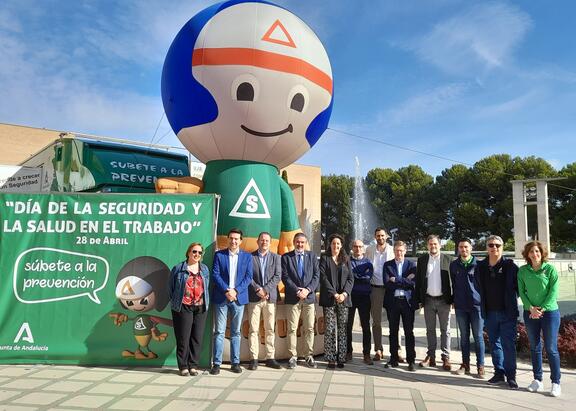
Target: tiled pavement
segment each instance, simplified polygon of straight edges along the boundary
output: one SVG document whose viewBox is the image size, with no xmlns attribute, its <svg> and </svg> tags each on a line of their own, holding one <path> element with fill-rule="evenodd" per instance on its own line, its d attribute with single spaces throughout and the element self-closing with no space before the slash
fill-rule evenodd
<svg viewBox="0 0 576 411">
<path fill-rule="evenodd" d="M 220 376 L 211 376 L 207 372 L 196 377 L 180 377 L 172 368 L 134 368 L 130 369 L 95 367 L 35 365 L 0 365 L 0 410 L 76 410 L 99 409 L 124 410 L 232 410 L 236 411 L 263 410 L 285 411 L 314 410 L 428 410 L 432 411 L 481 410 L 573 410 L 576 397 L 576 374 L 574 370 L 563 369 L 562 384 L 563 394 L 559 399 L 543 394 L 531 394 L 524 390 L 511 391 L 503 387 L 490 387 L 484 381 L 468 376 L 458 376 L 436 369 L 419 369 L 414 373 L 407 372 L 404 365 L 397 369 L 385 369 L 382 363 L 372 366 L 365 366 L 357 354 L 344 370 L 326 370 L 324 363 L 319 362 L 319 369 L 313 370 L 300 366 L 293 370 L 272 370 L 262 366 L 256 371 L 245 371 L 239 375 L 228 372 L 224 365 Z M 527 386 L 532 378 L 529 364 L 519 363 L 518 381 L 521 387 Z M 417 328 L 419 359 L 424 355 L 424 329 Z M 545 385 L 549 389 L 549 374 L 545 374 Z M 360 352 L 360 343 L 355 341 L 354 348 Z M 458 360 L 454 352 L 453 363 Z M 361 338 L 357 332 L 354 340 Z"/>
</svg>

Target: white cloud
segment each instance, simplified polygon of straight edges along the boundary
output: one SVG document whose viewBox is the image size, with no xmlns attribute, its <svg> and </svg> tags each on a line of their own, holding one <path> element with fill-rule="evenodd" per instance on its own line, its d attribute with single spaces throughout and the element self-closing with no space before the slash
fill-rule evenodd
<svg viewBox="0 0 576 411">
<path fill-rule="evenodd" d="M 476 5 L 466 11 L 437 24 L 430 32 L 408 45 L 422 59 L 434 65 L 443 71 L 452 74 L 471 76 L 476 76 L 484 71 L 504 66 L 510 61 L 514 50 L 523 39 L 531 26 L 531 19 L 526 13 L 516 8 L 502 3 L 489 2 Z"/>
<path fill-rule="evenodd" d="M 448 109 L 456 103 L 469 88 L 469 85 L 464 83 L 454 83 L 441 86 L 410 98 L 405 101 L 395 108 L 389 109 L 380 116 L 379 123 L 387 125 L 400 125 L 406 123 L 412 123 L 424 119 Z"/>
<path fill-rule="evenodd" d="M 480 108 L 475 114 L 476 117 L 490 117 L 502 115 L 507 115 L 511 113 L 519 111 L 533 103 L 537 102 L 542 93 L 536 90 L 531 90 L 521 95 L 508 100 Z"/>
</svg>

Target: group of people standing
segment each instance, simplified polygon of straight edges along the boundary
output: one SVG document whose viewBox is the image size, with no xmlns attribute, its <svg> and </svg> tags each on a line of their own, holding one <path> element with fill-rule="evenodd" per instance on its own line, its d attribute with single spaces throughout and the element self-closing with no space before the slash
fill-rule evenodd
<svg viewBox="0 0 576 411">
<path fill-rule="evenodd" d="M 414 329 L 415 310 L 423 308 L 426 327 L 427 353 L 419 367 L 436 367 L 437 333 L 436 318 L 440 329 L 441 368 L 450 372 L 450 316 L 453 307 L 461 337 L 462 362 L 456 374 L 470 374 L 470 333 L 475 343 L 477 378 L 485 378 L 483 332 L 485 327 L 490 343 L 494 374 L 487 382 L 491 384 L 507 383 L 511 389 L 516 389 L 516 342 L 519 294 L 524 308 L 524 320 L 530 341 L 534 380 L 527 389 L 532 392 L 542 391 L 542 332 L 551 370 L 551 395 L 560 396 L 560 361 L 557 346 L 560 317 L 557 304 L 558 273 L 547 261 L 547 251 L 541 242 L 533 241 L 526 244 L 523 255 L 527 263 L 520 268 L 512 260 L 502 256 L 503 240 L 494 234 L 486 239 L 488 257 L 480 261 L 472 255 L 472 242 L 465 238 L 457 241 L 458 255 L 456 259 L 440 251 L 440 238 L 432 234 L 427 239 L 427 253 L 414 262 L 405 258 L 407 244 L 398 240 L 391 246 L 387 243 L 388 235 L 382 227 L 375 230 L 375 244 L 367 247 L 358 238 L 351 243 L 351 256 L 346 251 L 343 237 L 337 234 L 329 235 L 326 253 L 319 258 L 308 247 L 308 239 L 304 233 L 295 234 L 293 241 L 294 250 L 281 256 L 270 251 L 271 235 L 265 231 L 258 236 L 258 249 L 251 254 L 241 250 L 242 232 L 233 228 L 228 234 L 228 249 L 216 251 L 211 275 L 201 260 L 203 249 L 199 243 L 191 244 L 186 253 L 186 260 L 171 269 L 170 294 L 177 345 L 177 361 L 181 375 L 196 375 L 209 302 L 214 304 L 215 321 L 211 375 L 219 375 L 227 323 L 229 318 L 231 372 L 240 373 L 240 333 L 245 306 L 249 327 L 250 370 L 258 369 L 260 321 L 264 323 L 265 365 L 271 368 L 281 368 L 275 357 L 275 323 L 279 281 L 283 281 L 287 313 L 288 369 L 296 368 L 300 356 L 304 365 L 313 368 L 318 367 L 313 355 L 316 292 L 319 287 L 319 305 L 323 307 L 325 327 L 324 353 L 328 368 L 341 368 L 352 359 L 352 331 L 356 310 L 359 314 L 362 331 L 363 362 L 369 365 L 384 359 L 382 340 L 382 308 L 386 309 L 389 328 L 390 356 L 384 367 L 397 367 L 406 360 L 408 371 L 416 371 L 416 359 Z M 400 321 L 405 335 L 406 358 L 402 358 L 399 337 Z M 297 352 L 297 331 L 300 323 L 304 352 Z M 372 338 L 375 354 L 371 356 Z"/>
</svg>

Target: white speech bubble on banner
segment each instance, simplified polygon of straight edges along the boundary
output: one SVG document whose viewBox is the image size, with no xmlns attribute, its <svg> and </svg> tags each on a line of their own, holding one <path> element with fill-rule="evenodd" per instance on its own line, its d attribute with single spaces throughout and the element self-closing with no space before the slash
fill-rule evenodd
<svg viewBox="0 0 576 411">
<path fill-rule="evenodd" d="M 13 279 L 13 288 L 15 297 L 21 302 L 27 304 L 32 304 L 43 303 L 66 300 L 78 298 L 85 296 L 95 303 L 98 304 L 102 304 L 97 294 L 101 290 L 106 286 L 109 275 L 109 265 L 106 259 L 102 257 L 93 255 L 46 247 L 36 247 L 25 251 L 19 255 L 14 264 Z M 89 291 L 82 290 L 81 293 L 51 298 L 45 298 L 36 300 L 24 298 L 18 288 L 18 282 L 19 266 L 20 262 L 26 255 L 36 251 L 53 252 L 60 255 L 64 254 L 99 260 L 103 263 L 105 267 L 104 278 L 102 284 Z M 55 278 L 53 282 L 60 280 Z M 44 279 L 41 281 L 48 281 L 50 280 Z"/>
</svg>

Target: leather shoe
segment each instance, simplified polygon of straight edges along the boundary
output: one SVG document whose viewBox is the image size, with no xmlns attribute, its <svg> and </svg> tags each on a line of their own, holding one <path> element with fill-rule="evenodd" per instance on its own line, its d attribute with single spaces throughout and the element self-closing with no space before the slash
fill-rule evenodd
<svg viewBox="0 0 576 411">
<path fill-rule="evenodd" d="M 214 364 L 210 370 L 210 375 L 219 375 L 220 373 L 220 366 L 215 364 L 215 366 Z"/>
<path fill-rule="evenodd" d="M 336 367 L 336 363 L 332 361 L 328 362 L 327 368 L 330 369 L 335 369 Z"/>
<path fill-rule="evenodd" d="M 256 360 L 251 360 L 248 366 L 248 369 L 251 370 L 257 370 L 258 366 L 258 361 Z"/>
<path fill-rule="evenodd" d="M 435 358 L 432 357 L 427 355 L 423 361 L 419 363 L 419 366 L 422 367 L 435 367 L 436 365 Z"/>
<path fill-rule="evenodd" d="M 415 365 L 414 362 L 410 362 L 407 369 L 412 372 L 416 371 Z"/>
<path fill-rule="evenodd" d="M 274 359 L 269 359 L 267 360 L 265 366 L 273 369 L 280 369 L 282 368 L 280 364 Z"/>
<path fill-rule="evenodd" d="M 377 350 L 373 358 L 373 361 L 381 361 L 383 359 L 383 355 L 382 351 L 378 350 Z"/>
<path fill-rule="evenodd" d="M 239 364 L 232 364 L 230 371 L 238 374 L 242 373 L 242 370 Z"/>
<path fill-rule="evenodd" d="M 374 363 L 370 356 L 370 354 L 364 354 L 363 358 L 363 362 L 367 365 L 373 365 Z"/>
<path fill-rule="evenodd" d="M 390 360 L 383 366 L 386 368 L 395 368 L 399 366 L 398 361 L 396 360 Z"/>
<path fill-rule="evenodd" d="M 337 368 L 341 368 L 340 369 L 344 368 L 344 363 L 338 362 L 337 364 Z"/>
<path fill-rule="evenodd" d="M 451 371 L 451 366 L 450 361 L 448 357 L 444 357 L 446 358 L 442 358 L 442 369 L 446 371 Z"/>
</svg>

